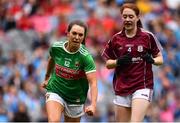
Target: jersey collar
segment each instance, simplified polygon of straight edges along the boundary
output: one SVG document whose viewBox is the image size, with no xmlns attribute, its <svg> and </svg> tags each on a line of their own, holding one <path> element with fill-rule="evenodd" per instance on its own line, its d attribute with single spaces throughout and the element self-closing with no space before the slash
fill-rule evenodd
<svg viewBox="0 0 180 123">
<path fill-rule="evenodd" d="M 74 54 L 78 52 L 79 52 L 80 49 L 82 45 L 81 43 L 79 49 L 75 52 L 70 52 L 65 48 L 65 44 L 69 42 L 67 41 L 65 41 L 63 45 L 63 49 L 68 53 L 70 54 Z"/>
<path fill-rule="evenodd" d="M 141 32 L 141 28 L 137 28 L 137 32 L 135 36 L 133 37 L 140 36 Z M 121 34 L 119 35 L 126 37 L 127 37 L 125 33 L 125 28 L 123 28 Z"/>
</svg>

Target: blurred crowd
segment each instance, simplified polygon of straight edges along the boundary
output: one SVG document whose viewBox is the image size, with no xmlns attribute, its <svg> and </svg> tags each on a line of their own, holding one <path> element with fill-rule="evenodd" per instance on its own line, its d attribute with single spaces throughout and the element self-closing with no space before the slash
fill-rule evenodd
<svg viewBox="0 0 180 123">
<path fill-rule="evenodd" d="M 45 90 L 39 87 L 40 83 L 43 82 L 46 70 L 48 55 L 48 47 L 55 41 L 66 40 L 66 29 L 68 24 L 71 20 L 80 19 L 87 23 L 89 27 L 88 36 L 86 40 L 86 45 L 91 53 L 92 53 L 97 65 L 98 87 L 99 91 L 97 111 L 94 117 L 83 116 L 81 120 L 90 122 L 94 121 L 99 122 L 107 122 L 114 121 L 113 105 L 112 100 L 114 95 L 112 87 L 113 70 L 108 70 L 105 68 L 104 61 L 101 56 L 104 46 L 111 36 L 122 29 L 122 23 L 120 15 L 120 7 L 127 0 L 0 0 L 0 121 L 6 122 L 11 121 L 13 122 L 18 121 L 30 121 L 34 122 L 47 121 L 47 116 L 45 106 Z M 141 10 L 141 19 L 144 28 L 154 33 L 157 37 L 163 47 L 164 66 L 158 67 L 153 67 L 154 73 L 154 91 L 153 102 L 143 122 L 169 122 L 180 121 L 180 0 L 133 0 Z"/>
</svg>

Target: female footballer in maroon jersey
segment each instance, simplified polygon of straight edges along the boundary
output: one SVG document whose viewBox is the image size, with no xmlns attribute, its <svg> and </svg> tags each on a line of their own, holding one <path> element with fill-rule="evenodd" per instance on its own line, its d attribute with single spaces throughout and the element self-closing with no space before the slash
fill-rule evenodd
<svg viewBox="0 0 180 123">
<path fill-rule="evenodd" d="M 150 104 L 152 96 L 153 88 L 153 78 L 152 65 L 163 65 L 163 59 L 161 51 L 161 47 L 155 36 L 150 32 L 144 30 L 141 25 L 139 17 L 140 12 L 136 5 L 132 3 L 126 3 L 121 7 L 121 12 L 124 26 L 121 32 L 115 34 L 107 44 L 104 51 L 102 55 L 107 59 L 106 66 L 109 70 L 115 68 L 115 72 L 113 80 L 113 86 L 115 93 L 115 98 L 113 101 L 115 105 L 115 120 L 119 122 L 124 122 L 131 121 L 135 122 L 138 121 L 142 121 Z"/>
</svg>

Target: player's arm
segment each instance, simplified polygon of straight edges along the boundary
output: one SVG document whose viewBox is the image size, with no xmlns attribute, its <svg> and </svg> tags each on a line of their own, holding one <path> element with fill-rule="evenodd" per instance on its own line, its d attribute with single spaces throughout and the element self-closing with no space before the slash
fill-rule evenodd
<svg viewBox="0 0 180 123">
<path fill-rule="evenodd" d="M 96 72 L 90 72 L 92 73 L 88 73 L 86 74 L 90 87 L 90 95 L 91 105 L 86 108 L 85 111 L 88 115 L 94 115 L 96 107 L 97 99 L 98 91 L 97 87 L 97 83 Z"/>
<path fill-rule="evenodd" d="M 106 68 L 111 69 L 115 68 L 116 66 L 117 68 L 117 60 L 114 60 L 110 59 L 106 61 Z"/>
<path fill-rule="evenodd" d="M 117 66 L 117 62 L 116 58 L 117 54 L 116 56 L 114 49 L 113 51 L 114 48 L 112 40 L 113 39 L 109 40 L 105 47 L 105 48 L 102 53 L 103 54 L 101 54 L 104 59 L 106 62 L 105 66 L 106 64 L 106 68 L 111 69 L 115 68 Z"/>
<path fill-rule="evenodd" d="M 45 81 L 40 85 L 44 88 L 47 86 L 49 78 L 54 68 L 55 63 L 52 57 L 49 57 L 47 65 L 47 68 L 45 76 Z"/>
<path fill-rule="evenodd" d="M 154 60 L 154 65 L 162 65 L 163 63 L 163 57 L 161 52 L 160 52 L 153 58 Z"/>
<path fill-rule="evenodd" d="M 150 38 L 149 42 L 150 40 L 150 54 L 148 51 L 143 57 L 143 59 L 148 63 L 150 63 L 156 65 L 162 65 L 163 63 L 162 49 L 163 49 L 157 38 L 152 34 L 150 32 L 149 36 Z"/>
<path fill-rule="evenodd" d="M 116 59 L 117 60 L 110 59 L 106 61 L 106 66 L 108 69 L 112 69 L 118 66 L 121 66 L 126 65 L 132 63 L 132 58 L 130 54 L 126 54 L 122 56 Z"/>
<path fill-rule="evenodd" d="M 89 115 L 91 116 L 94 115 L 96 107 L 97 99 L 98 91 L 97 87 L 97 83 L 96 68 L 95 63 L 91 55 L 86 55 L 84 58 L 83 62 L 84 64 L 84 69 L 86 73 L 86 75 L 89 85 L 90 98 L 91 104 L 89 106 L 85 107 L 85 112 Z"/>
<path fill-rule="evenodd" d="M 48 80 L 52 72 L 52 71 L 54 68 L 55 63 L 52 57 L 49 57 L 48 61 L 47 68 L 45 76 L 45 80 Z"/>
</svg>

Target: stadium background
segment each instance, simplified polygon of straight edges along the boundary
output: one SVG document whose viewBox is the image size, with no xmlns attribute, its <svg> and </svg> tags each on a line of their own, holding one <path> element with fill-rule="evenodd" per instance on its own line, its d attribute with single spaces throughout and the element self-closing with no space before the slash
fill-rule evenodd
<svg viewBox="0 0 180 123">
<path fill-rule="evenodd" d="M 65 33 L 67 25 L 71 20 L 80 19 L 88 23 L 89 29 L 88 36 L 86 42 L 88 48 L 95 59 L 97 67 L 98 83 L 99 93 L 97 111 L 95 117 L 84 116 L 81 121 L 88 121 L 105 122 L 113 121 L 114 117 L 112 99 L 113 98 L 112 83 L 111 83 L 113 72 L 106 69 L 104 65 L 104 62 L 100 55 L 105 44 L 110 38 L 114 34 L 122 28 L 119 8 L 125 0 L 0 0 L 0 121 L 47 121 L 47 117 L 44 105 L 44 91 L 38 86 L 44 79 L 46 69 L 48 54 L 48 47 L 52 42 L 65 39 L 66 33 Z M 180 121 L 180 0 L 134 0 L 142 12 L 141 18 L 144 28 L 150 30 L 156 35 L 163 47 L 164 65 L 160 67 L 153 67 L 154 73 L 154 80 L 155 84 L 154 89 L 154 94 L 152 106 L 149 109 L 144 121 L 146 122 L 151 121 L 151 122 Z"/>
</svg>

